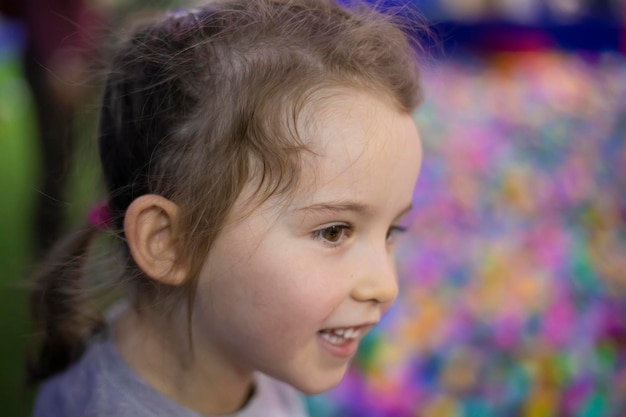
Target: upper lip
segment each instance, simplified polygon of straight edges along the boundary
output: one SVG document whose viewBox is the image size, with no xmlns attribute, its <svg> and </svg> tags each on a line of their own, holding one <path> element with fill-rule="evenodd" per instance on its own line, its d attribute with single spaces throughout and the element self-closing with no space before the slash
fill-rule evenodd
<svg viewBox="0 0 626 417">
<path fill-rule="evenodd" d="M 359 329 L 372 327 L 379 323 L 377 322 L 379 321 L 372 321 L 368 322 L 364 322 L 359 324 L 350 325 L 346 325 L 328 326 L 321 329 L 320 330 L 320 331 L 324 330 L 341 329 Z"/>
</svg>

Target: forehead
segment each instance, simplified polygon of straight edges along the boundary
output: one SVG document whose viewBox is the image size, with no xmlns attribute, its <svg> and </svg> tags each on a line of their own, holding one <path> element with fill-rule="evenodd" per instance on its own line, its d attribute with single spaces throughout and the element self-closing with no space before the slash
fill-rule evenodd
<svg viewBox="0 0 626 417">
<path fill-rule="evenodd" d="M 317 153 L 323 152 L 327 147 L 337 142 L 354 145 L 352 138 L 367 139 L 374 145 L 383 144 L 378 134 L 380 129 L 393 126 L 404 114 L 398 109 L 391 99 L 382 94 L 342 88 L 324 90 L 319 94 L 312 97 L 308 106 L 305 107 L 298 121 L 298 131 L 303 133 L 305 144 Z M 374 138 L 379 140 L 370 140 Z"/>
<path fill-rule="evenodd" d="M 263 175 L 252 177 L 238 198 L 230 215 L 230 223 L 237 223 L 256 213 L 272 217 L 284 212 L 328 202 L 347 201 L 356 202 L 371 209 L 394 210 L 400 205 L 404 208 L 409 204 L 421 162 L 421 144 L 416 127 L 411 116 L 399 110 L 390 99 L 370 93 L 348 90 L 341 90 L 319 96 L 312 100 L 302 109 L 297 120 L 297 134 L 309 151 L 301 154 L 301 164 L 294 187 L 285 193 L 264 194 L 257 181 Z"/>
<path fill-rule="evenodd" d="M 300 187 L 305 196 L 316 197 L 327 192 L 333 193 L 342 192 L 352 194 L 344 197 L 354 197 L 376 188 L 374 182 L 379 183 L 402 177 L 411 177 L 417 170 L 421 157 L 421 147 L 416 127 L 410 115 L 401 111 L 386 97 L 364 92 L 344 90 L 315 102 L 302 120 L 307 124 L 300 126 L 299 130 L 304 133 L 306 145 L 314 152 L 305 154 L 302 169 Z"/>
</svg>

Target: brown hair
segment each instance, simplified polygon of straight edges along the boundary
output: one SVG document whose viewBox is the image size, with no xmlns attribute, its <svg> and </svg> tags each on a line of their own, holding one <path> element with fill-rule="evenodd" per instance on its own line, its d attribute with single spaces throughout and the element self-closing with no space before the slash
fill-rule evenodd
<svg viewBox="0 0 626 417">
<path fill-rule="evenodd" d="M 118 236 L 127 261 L 126 277 L 138 296 L 137 302 L 176 295 L 193 298 L 198 270 L 242 190 L 252 177 L 260 178 L 257 196 L 263 198 L 291 191 L 297 183 L 301 156 L 307 149 L 299 137 L 295 124 L 304 105 L 319 91 L 341 86 L 386 95 L 402 112 L 411 112 L 420 100 L 414 38 L 400 22 L 400 15 L 376 12 L 360 3 L 344 8 L 329 0 L 236 0 L 211 3 L 200 8 L 169 14 L 148 24 L 142 24 L 121 45 L 113 61 L 104 91 L 99 132 L 99 148 L 114 233 Z M 39 273 L 33 296 L 34 315 L 43 330 L 43 342 L 30 367 L 31 381 L 35 383 L 65 368 L 82 354 L 87 338 L 102 320 L 92 313 L 84 314 L 85 299 L 80 293 L 84 263 L 95 230 L 88 228 L 73 235 L 58 247 L 48 266 Z M 183 235 L 181 252 L 192 271 L 183 288 L 167 288 L 144 276 L 132 261 L 123 239 L 124 212 L 136 197 L 150 193 L 162 195 L 180 206 Z"/>
</svg>

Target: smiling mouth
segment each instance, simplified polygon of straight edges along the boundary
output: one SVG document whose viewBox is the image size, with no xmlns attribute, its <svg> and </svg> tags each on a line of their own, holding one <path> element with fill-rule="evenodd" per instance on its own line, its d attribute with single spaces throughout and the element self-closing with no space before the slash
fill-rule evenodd
<svg viewBox="0 0 626 417">
<path fill-rule="evenodd" d="M 324 340 L 334 345 L 342 345 L 352 340 L 358 339 L 361 336 L 362 330 L 360 327 L 351 327 L 347 328 L 324 329 L 317 332 Z"/>
</svg>

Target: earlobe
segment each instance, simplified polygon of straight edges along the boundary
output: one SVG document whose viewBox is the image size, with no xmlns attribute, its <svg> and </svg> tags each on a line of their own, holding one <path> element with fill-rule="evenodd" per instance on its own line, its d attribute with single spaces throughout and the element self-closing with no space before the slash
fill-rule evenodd
<svg viewBox="0 0 626 417">
<path fill-rule="evenodd" d="M 146 275 L 159 282 L 169 285 L 179 285 L 184 282 L 187 274 L 185 263 L 181 262 L 179 238 L 179 210 L 177 205 L 171 201 L 158 195 L 148 194 L 139 197 L 131 203 L 126 212 L 124 222 L 124 230 L 130 252 L 135 262 Z"/>
</svg>

